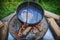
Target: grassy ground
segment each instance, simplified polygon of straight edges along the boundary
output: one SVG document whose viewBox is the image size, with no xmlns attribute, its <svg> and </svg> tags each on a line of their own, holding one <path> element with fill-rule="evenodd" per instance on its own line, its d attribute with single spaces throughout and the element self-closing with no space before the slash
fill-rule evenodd
<svg viewBox="0 0 60 40">
<path fill-rule="evenodd" d="M 22 2 L 25 0 L 21 1 L 23 0 L 15 1 L 14 0 L 10 2 L 6 1 L 3 2 L 2 0 L 0 2 L 0 19 L 1 19 L 11 14 L 16 11 L 17 6 Z M 59 5 L 60 1 L 56 0 L 51 0 L 53 1 L 49 0 L 44 0 L 42 1 L 36 0 L 37 3 L 41 5 L 44 9 L 55 13 L 59 15 L 60 15 L 60 3 Z M 9 1 L 10 1 L 11 0 L 9 0 Z"/>
<path fill-rule="evenodd" d="M 43 0 L 40 2 L 39 3 L 44 9 L 55 13 L 56 14 L 60 15 L 60 0 Z"/>
<path fill-rule="evenodd" d="M 11 2 L 3 2 L 2 4 L 1 2 L 0 11 L 0 19 L 1 19 L 9 15 L 14 12 L 15 12 L 16 9 L 19 3 L 20 2 L 13 2 L 15 3 Z"/>
</svg>

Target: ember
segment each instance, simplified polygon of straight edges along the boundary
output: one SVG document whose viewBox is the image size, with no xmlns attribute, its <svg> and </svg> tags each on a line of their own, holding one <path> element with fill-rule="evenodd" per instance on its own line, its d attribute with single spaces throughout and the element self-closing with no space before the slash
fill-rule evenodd
<svg viewBox="0 0 60 40">
<path fill-rule="evenodd" d="M 19 38 L 23 36 L 23 35 L 27 35 L 30 31 L 32 29 L 42 31 L 42 27 L 38 25 L 32 26 L 34 27 L 30 26 L 25 27 L 25 25 L 22 25 L 20 29 L 19 30 L 18 34 L 17 35 Z"/>
</svg>

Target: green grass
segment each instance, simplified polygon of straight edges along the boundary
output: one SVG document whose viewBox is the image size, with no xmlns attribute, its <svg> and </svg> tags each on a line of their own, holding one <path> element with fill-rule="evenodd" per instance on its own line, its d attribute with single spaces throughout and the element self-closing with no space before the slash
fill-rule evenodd
<svg viewBox="0 0 60 40">
<path fill-rule="evenodd" d="M 1 0 L 0 3 L 0 19 L 1 19 L 11 14 L 16 11 L 16 10 L 18 6 L 21 2 L 22 2 L 26 0 L 17 0 L 19 1 L 13 0 L 13 1 L 11 0 L 7 1 L 3 1 Z M 50 11 L 59 15 L 60 15 L 60 1 L 58 0 L 44 0 L 42 1 L 36 0 L 37 3 L 43 7 L 43 9 Z M 10 2 L 9 3 L 9 1 L 10 1 Z"/>
<path fill-rule="evenodd" d="M 23 1 L 24 3 L 24 0 L 20 0 L 16 1 L 18 0 L 12 0 L 14 1 L 10 0 L 11 1 L 0 0 L 0 19 L 1 19 L 11 14 L 16 11 L 16 10 L 19 4 L 20 5 Z"/>
<path fill-rule="evenodd" d="M 40 2 L 38 2 L 43 8 L 44 9 L 52 12 L 56 14 L 60 15 L 60 1 L 58 0 L 43 0 Z"/>
<path fill-rule="evenodd" d="M 1 3 L 2 5 L 0 7 L 0 19 L 1 19 L 11 14 L 11 13 L 15 12 L 16 9 L 19 3 L 20 2 L 13 2 L 15 3 L 11 2 L 5 2 Z"/>
</svg>

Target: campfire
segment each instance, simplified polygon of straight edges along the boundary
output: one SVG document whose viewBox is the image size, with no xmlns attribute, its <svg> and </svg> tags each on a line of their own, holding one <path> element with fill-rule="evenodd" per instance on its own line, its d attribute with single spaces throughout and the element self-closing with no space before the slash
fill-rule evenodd
<svg viewBox="0 0 60 40">
<path fill-rule="evenodd" d="M 36 40 L 42 38 L 46 32 L 48 27 L 47 28 L 47 23 L 45 18 L 44 17 L 44 12 L 42 8 L 42 7 L 37 4 L 33 2 L 29 2 L 29 6 L 28 7 L 28 2 L 26 2 L 22 3 L 22 4 L 18 6 L 16 13 L 16 15 L 14 15 L 9 23 L 9 31 L 14 38 L 18 40 L 24 40 L 22 39 L 26 40 L 24 39 L 30 40 L 34 40 L 32 39 Z"/>
<path fill-rule="evenodd" d="M 22 37 L 22 35 L 27 35 L 30 31 L 31 29 L 35 30 L 42 31 L 42 27 L 38 25 L 32 26 L 28 26 L 26 27 L 25 25 L 21 25 L 21 29 L 20 27 L 19 31 L 17 35 L 18 37 Z"/>
</svg>

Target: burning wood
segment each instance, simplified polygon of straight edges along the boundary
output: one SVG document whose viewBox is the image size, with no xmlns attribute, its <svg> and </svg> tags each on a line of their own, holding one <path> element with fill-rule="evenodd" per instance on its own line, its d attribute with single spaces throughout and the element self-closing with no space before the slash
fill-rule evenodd
<svg viewBox="0 0 60 40">
<path fill-rule="evenodd" d="M 22 35 L 22 30 L 26 29 L 25 28 L 25 25 L 22 25 L 20 29 L 19 28 L 18 37 L 21 37 Z"/>
<path fill-rule="evenodd" d="M 27 27 L 26 29 L 24 25 L 21 25 L 23 26 L 19 29 L 18 36 L 18 37 L 22 37 L 22 35 L 28 35 L 26 34 L 30 31 L 32 27 Z M 23 32 L 23 30 L 24 30 L 24 31 Z"/>
<path fill-rule="evenodd" d="M 18 34 L 18 37 L 22 37 L 22 33 L 20 31 Z"/>
<path fill-rule="evenodd" d="M 36 25 L 36 28 L 40 31 L 42 31 L 42 27 L 38 25 Z"/>
<path fill-rule="evenodd" d="M 33 26 L 35 27 L 30 26 L 27 26 L 25 29 L 25 25 L 22 25 L 20 29 L 19 28 L 18 37 L 22 37 L 23 35 L 27 35 L 33 27 L 34 31 L 35 30 L 37 30 L 42 31 L 42 27 L 38 25 Z"/>
<path fill-rule="evenodd" d="M 27 34 L 31 29 L 33 27 L 28 26 L 30 27 L 28 27 L 23 31 L 23 35 L 27 35 Z"/>
</svg>

